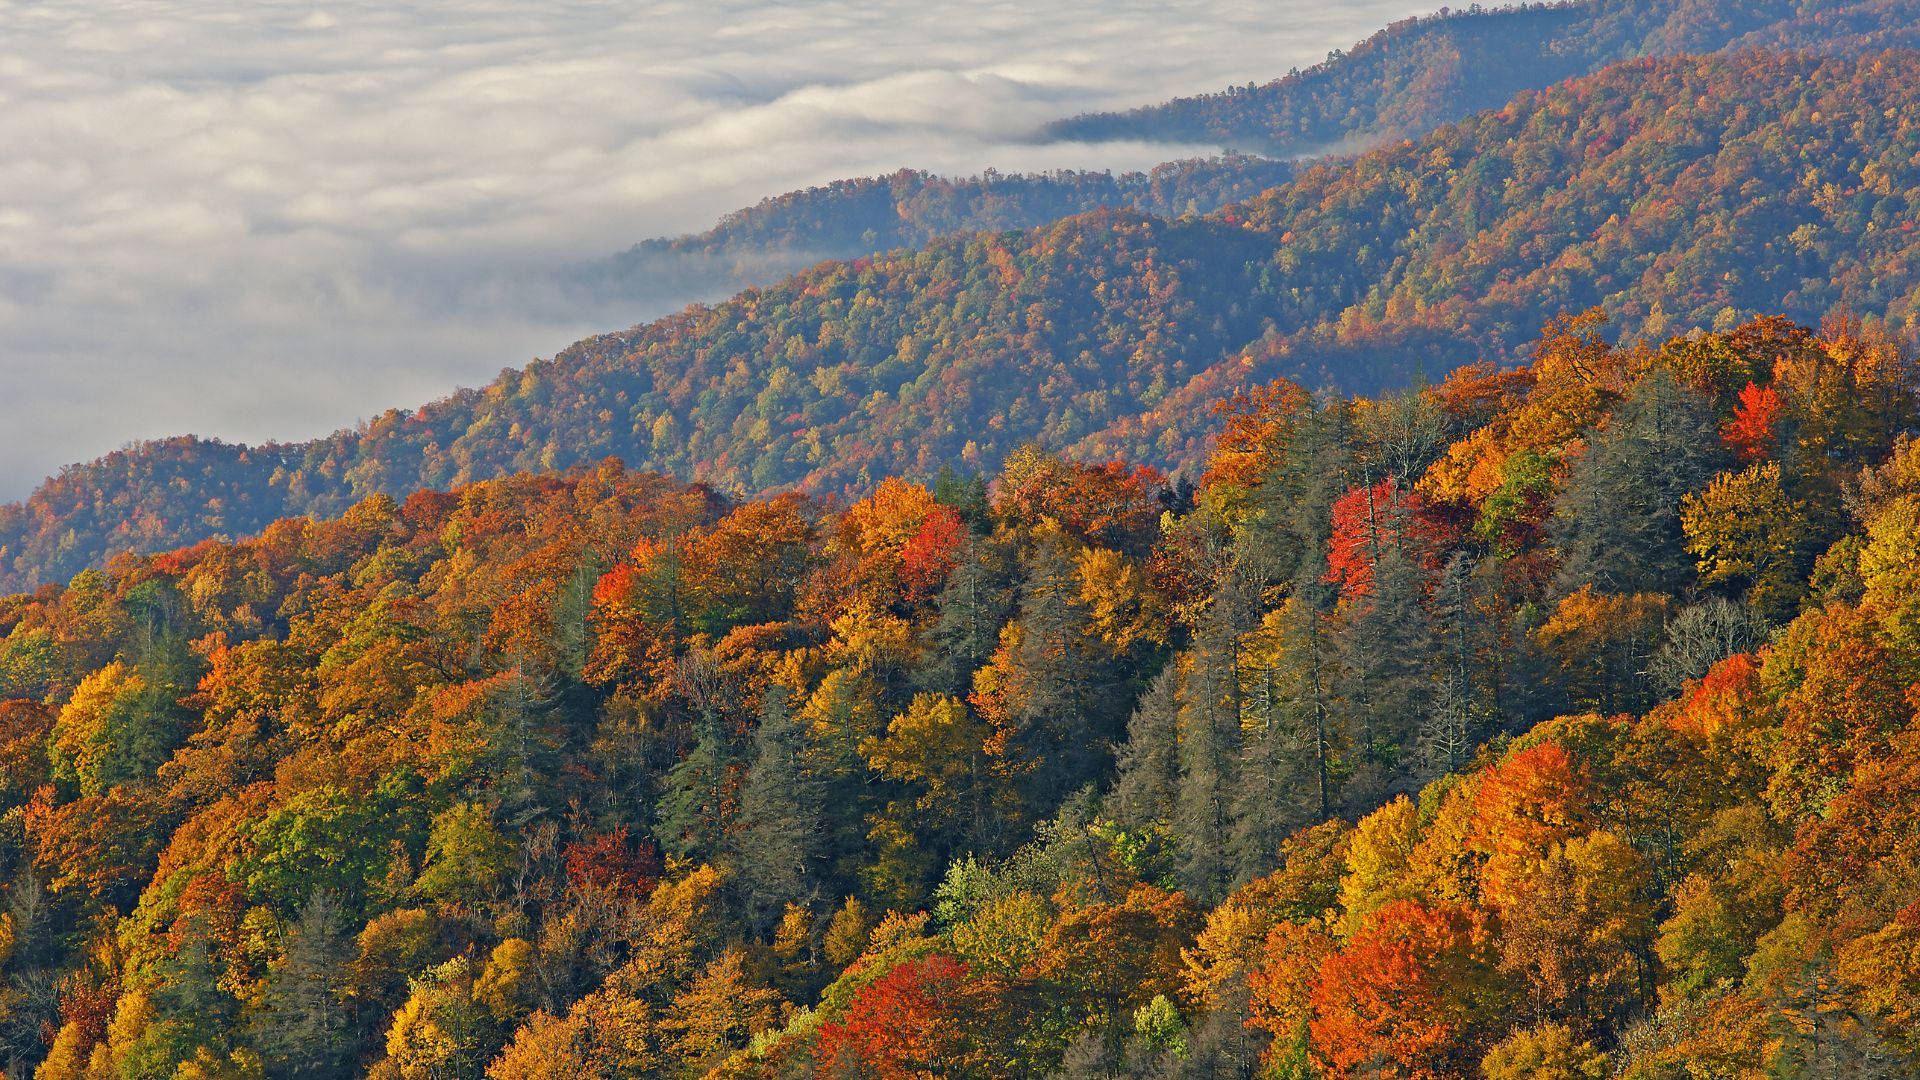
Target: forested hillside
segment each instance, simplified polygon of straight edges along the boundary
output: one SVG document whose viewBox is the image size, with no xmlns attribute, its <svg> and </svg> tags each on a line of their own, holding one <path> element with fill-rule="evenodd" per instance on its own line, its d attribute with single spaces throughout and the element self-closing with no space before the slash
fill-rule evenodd
<svg viewBox="0 0 1920 1080">
<path fill-rule="evenodd" d="M 1920 6 L 1909 0 L 1578 0 L 1453 11 L 1396 23 L 1326 62 L 1263 85 L 1249 85 L 1119 113 L 1083 115 L 1047 126 L 1043 139 L 1144 139 L 1227 146 L 1285 157 L 1336 152 L 1424 134 L 1436 127 L 1503 104 L 1522 90 L 1540 89 L 1623 60 L 1754 47 L 1857 52 L 1920 44 Z"/>
<path fill-rule="evenodd" d="M 1253 196 L 1290 178 L 1291 162 L 1241 156 L 1168 162 L 1144 173 L 1063 172 L 947 178 L 907 169 L 885 177 L 841 181 L 778 196 L 727 216 L 710 231 L 673 239 L 648 240 L 610 259 L 585 265 L 570 274 L 568 284 L 604 297 L 655 296 L 667 287 L 684 302 L 729 295 L 745 287 L 767 283 L 822 260 L 854 258 L 899 248 L 924 246 L 940 236 L 986 230 L 1028 229 L 1101 208 L 1130 208 L 1161 217 L 1201 214 Z"/>
<path fill-rule="evenodd" d="M 948 472 L 931 488 L 892 478 L 850 504 L 791 494 L 743 502 L 611 463 L 358 503 L 336 521 L 283 520 L 253 539 L 134 558 L 0 605 L 0 1064 L 18 1077 L 1209 1077 L 1898 1077 L 1920 1068 L 1920 549 L 1920 371 L 1900 348 L 1844 320 L 1816 333 L 1775 317 L 1647 347 L 1612 348 L 1595 315 L 1549 325 L 1526 367 L 1467 366 L 1424 390 L 1347 400 L 1272 382 L 1222 403 L 1224 432 L 1194 488 L 1146 468 L 1017 452 L 989 481 Z"/>
<path fill-rule="evenodd" d="M 1596 71 L 1618 60 L 1747 46 L 1862 51 L 1916 43 L 1920 5 L 1890 1 L 1794 3 L 1778 0 L 1720 3 L 1591 1 L 1463 10 L 1402 21 L 1313 68 L 1259 87 L 1249 86 L 1116 114 L 1085 115 L 1049 125 L 1036 134 L 1037 141 L 1142 140 L 1248 148 L 1272 155 L 1169 162 L 1145 174 L 1061 173 L 950 179 L 907 170 L 885 177 L 848 180 L 781 195 L 730 215 L 706 233 L 644 242 L 612 259 L 585 264 L 567 276 L 567 284 L 602 296 L 700 301 L 771 281 L 823 259 L 849 259 L 967 231 L 1030 228 L 1099 208 L 1130 207 L 1162 218 L 1212 210 L 1286 180 L 1292 159 L 1367 148 L 1395 138 L 1422 136 L 1442 124 L 1503 105 L 1516 94 Z"/>
<path fill-rule="evenodd" d="M 1204 217 L 1170 221 L 1118 210 L 1074 217 L 1036 230 L 968 234 L 907 251 L 812 268 L 777 285 L 628 331 L 591 339 L 486 386 L 310 443 L 241 449 L 187 439 L 134 448 L 61 473 L 24 503 L 0 509 L 0 580 L 17 587 L 66 577 L 120 549 L 158 550 L 217 534 L 244 535 L 287 513 L 337 514 L 367 493 L 395 494 L 616 456 L 732 492 L 865 490 L 887 474 L 929 477 L 945 464 L 989 470 L 1028 441 L 1096 461 L 1117 455 L 1167 468 L 1190 467 L 1204 454 L 1206 403 L 1277 376 L 1359 390 L 1400 385 L 1476 357 L 1512 361 L 1546 318 L 1598 304 L 1628 336 L 1656 340 L 1690 327 L 1725 327 L 1758 310 L 1814 321 L 1842 304 L 1911 333 L 1920 221 L 1920 57 L 1902 51 L 1843 61 L 1752 52 L 1706 58 L 1636 62 L 1516 100 L 1506 108 L 1346 163 L 1326 162 L 1271 192 Z"/>
</svg>

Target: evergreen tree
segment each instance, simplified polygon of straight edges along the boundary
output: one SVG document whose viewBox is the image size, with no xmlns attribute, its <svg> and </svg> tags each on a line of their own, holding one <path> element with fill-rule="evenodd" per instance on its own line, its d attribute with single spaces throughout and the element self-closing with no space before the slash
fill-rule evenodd
<svg viewBox="0 0 1920 1080">
<path fill-rule="evenodd" d="M 1266 614 L 1258 628 L 1246 636 L 1242 665 L 1241 749 L 1231 807 L 1233 825 L 1230 844 L 1234 883 L 1243 883 L 1274 868 L 1282 842 L 1300 827 L 1323 820 L 1332 813 L 1335 760 L 1332 701 L 1330 641 L 1324 633 L 1325 621 L 1318 607 L 1330 590 L 1318 581 L 1300 585 L 1284 605 Z"/>
<path fill-rule="evenodd" d="M 1484 689 L 1488 666 L 1498 663 L 1495 645 L 1487 640 L 1486 620 L 1480 613 L 1474 562 L 1464 554 L 1455 554 L 1444 567 L 1433 589 L 1432 611 L 1434 694 L 1418 739 L 1424 780 L 1462 769 L 1483 736 L 1490 709 Z"/>
<path fill-rule="evenodd" d="M 1001 545 L 968 532 L 959 549 L 957 563 L 935 600 L 938 617 L 930 634 L 931 658 L 917 673 L 916 682 L 921 688 L 963 697 L 970 689 L 974 673 L 990 658 L 997 644 L 999 633 L 1013 609 L 1013 593 L 1007 557 Z"/>
<path fill-rule="evenodd" d="M 658 804 L 655 832 L 664 849 L 683 858 L 709 859 L 719 850 L 725 827 L 727 791 L 731 763 L 728 741 L 717 723 L 702 724 L 691 750 L 666 773 L 664 792 Z"/>
<path fill-rule="evenodd" d="M 591 621 L 594 587 L 605 568 L 597 553 L 589 550 L 582 554 L 580 561 L 561 589 L 554 606 L 553 616 L 554 652 L 560 675 L 570 682 L 578 682 L 581 678 L 592 648 L 593 636 Z"/>
<path fill-rule="evenodd" d="M 1343 602 L 1336 637 L 1341 658 L 1341 701 L 1359 745 L 1360 758 L 1352 797 L 1367 805 L 1412 786 L 1408 766 L 1418 733 L 1433 701 L 1431 625 L 1424 604 L 1426 576 L 1394 534 L 1384 538 L 1374 565 L 1372 586 L 1365 595 Z"/>
<path fill-rule="evenodd" d="M 1234 794 L 1241 747 L 1241 637 L 1251 629 L 1255 585 L 1242 574 L 1232 575 L 1204 614 L 1184 661 L 1179 724 L 1179 779 L 1172 824 L 1177 839 L 1182 882 L 1188 892 L 1212 903 L 1224 895 L 1234 878 L 1231 846 Z"/>
<path fill-rule="evenodd" d="M 1275 669 L 1276 717 L 1294 745 L 1301 748 L 1293 786 L 1301 791 L 1315 821 L 1327 820 L 1335 813 L 1344 776 L 1350 769 L 1347 734 L 1334 705 L 1335 682 L 1339 674 L 1334 642 L 1325 608 L 1333 590 L 1316 577 L 1300 582 L 1279 612 Z"/>
<path fill-rule="evenodd" d="M 823 840 L 821 791 L 803 762 L 806 745 L 804 734 L 790 709 L 787 689 L 776 685 L 767 689 L 753 741 L 753 756 L 741 789 L 738 827 L 728 839 L 729 854 L 737 872 L 733 880 L 741 891 L 751 924 L 763 934 L 779 920 L 789 902 L 804 902 L 817 893 Z"/>
<path fill-rule="evenodd" d="M 352 1017 L 345 999 L 350 987 L 346 961 L 352 949 L 337 902 L 326 892 L 313 895 L 287 932 L 282 961 L 270 970 L 259 1010 L 254 1019 L 255 1040 L 276 1075 L 301 1080 L 351 1076 Z"/>
<path fill-rule="evenodd" d="M 1279 446 L 1274 448 L 1272 463 L 1251 496 L 1251 515 L 1242 529 L 1240 562 L 1268 570 L 1277 580 L 1286 581 L 1323 562 L 1332 522 L 1331 504 L 1347 486 L 1352 460 L 1350 446 L 1352 425 L 1351 408 L 1346 402 L 1311 400 L 1286 427 Z"/>
<path fill-rule="evenodd" d="M 1159 673 L 1140 700 L 1128 724 L 1128 738 L 1119 750 L 1116 780 L 1104 804 L 1108 814 L 1132 830 L 1147 830 L 1170 820 L 1180 781 L 1179 750 L 1180 672 L 1177 664 L 1170 663 Z"/>
<path fill-rule="evenodd" d="M 672 682 L 674 696 L 691 710 L 692 747 L 666 774 L 663 793 L 658 805 L 656 831 L 664 849 L 682 857 L 709 860 L 719 855 L 732 814 L 735 750 L 729 732 L 729 717 L 738 711 L 736 688 L 709 652 L 697 648 L 681 657 L 675 667 Z"/>
<path fill-rule="evenodd" d="M 1702 436 L 1718 429 L 1714 402 L 1681 386 L 1663 367 L 1643 375 L 1612 414 L 1606 426 L 1591 434 L 1585 453 L 1576 459 L 1549 523 L 1549 534 L 1562 559 L 1560 587 L 1569 593 L 1588 583 L 1609 593 L 1673 592 L 1692 582 L 1694 571 L 1681 525 L 1681 498 L 1704 487 L 1729 460 L 1717 438 Z"/>
<path fill-rule="evenodd" d="M 962 473 L 947 463 L 938 471 L 932 491 L 936 503 L 956 510 L 974 533 L 984 533 L 990 526 L 988 487 L 985 477 L 972 470 Z"/>
<path fill-rule="evenodd" d="M 1126 672 L 1090 628 L 1089 616 L 1081 596 L 1073 542 L 1056 530 L 1044 534 L 1027 557 L 1015 646 L 1010 657 L 1018 684 L 1013 717 L 1013 757 L 1023 771 L 1021 799 L 1035 817 L 1052 813 L 1063 793 L 1075 790 L 1101 775 L 1108 766 L 1108 748 L 1118 739 L 1129 702 Z"/>
</svg>

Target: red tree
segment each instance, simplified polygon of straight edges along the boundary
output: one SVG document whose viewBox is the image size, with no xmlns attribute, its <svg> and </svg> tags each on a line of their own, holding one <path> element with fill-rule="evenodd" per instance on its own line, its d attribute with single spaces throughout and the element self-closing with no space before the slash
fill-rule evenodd
<svg viewBox="0 0 1920 1080">
<path fill-rule="evenodd" d="M 969 966 L 943 953 L 897 965 L 857 994 L 842 1019 L 821 1026 L 815 1055 L 822 1075 L 869 1078 L 876 1080 L 916 1080 L 959 1073 L 964 1043 L 951 1019 L 958 992 L 965 982 Z"/>
<path fill-rule="evenodd" d="M 1777 437 L 1776 429 L 1784 409 L 1780 395 L 1770 387 L 1760 387 L 1750 381 L 1739 394 L 1734 415 L 1721 427 L 1721 440 L 1743 462 L 1764 461 Z"/>
<path fill-rule="evenodd" d="M 901 584 L 918 596 L 930 595 L 937 590 L 958 563 L 960 546 L 965 536 L 966 527 L 957 512 L 950 507 L 938 506 L 930 513 L 902 550 Z"/>
</svg>

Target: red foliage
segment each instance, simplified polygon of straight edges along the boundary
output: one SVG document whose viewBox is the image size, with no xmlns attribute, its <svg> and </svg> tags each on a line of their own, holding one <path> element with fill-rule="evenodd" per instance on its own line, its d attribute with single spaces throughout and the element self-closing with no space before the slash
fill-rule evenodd
<svg viewBox="0 0 1920 1080">
<path fill-rule="evenodd" d="M 965 536 L 966 528 L 958 513 L 950 507 L 938 506 L 930 513 L 902 550 L 902 564 L 899 577 L 902 585 L 918 596 L 927 596 L 937 590 L 958 563 L 960 546 Z"/>
<path fill-rule="evenodd" d="M 1411 562 L 1432 570 L 1447 539 L 1445 524 L 1422 495 L 1401 490 L 1396 479 L 1390 477 L 1370 487 L 1354 487 L 1334 502 L 1326 581 L 1339 583 L 1346 599 L 1362 599 L 1372 588 L 1374 564 L 1386 547 L 1399 545 Z"/>
<path fill-rule="evenodd" d="M 650 893 L 659 879 L 662 869 L 658 855 L 652 844 L 647 842 L 636 844 L 630 841 L 628 827 L 624 825 L 607 833 L 588 833 L 566 845 L 562 852 L 567 878 L 572 884 L 639 894 Z"/>
<path fill-rule="evenodd" d="M 1750 381 L 1740 393 L 1734 415 L 1721 427 L 1721 440 L 1743 462 L 1764 461 L 1777 437 L 1776 429 L 1784 409 L 1782 398 L 1772 387 L 1760 387 Z"/>
<path fill-rule="evenodd" d="M 950 1016 L 969 970 L 966 964 L 942 953 L 899 964 L 855 995 L 843 1019 L 822 1025 L 815 1053 L 822 1075 L 870 1078 L 874 1080 L 912 1080 L 955 1073 L 962 1057 L 963 1043 Z"/>
</svg>

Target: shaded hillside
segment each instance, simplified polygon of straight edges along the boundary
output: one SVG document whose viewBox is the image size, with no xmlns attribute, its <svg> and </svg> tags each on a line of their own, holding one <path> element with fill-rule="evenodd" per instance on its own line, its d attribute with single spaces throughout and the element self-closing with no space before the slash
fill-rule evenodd
<svg viewBox="0 0 1920 1080">
<path fill-rule="evenodd" d="M 972 231 L 1034 228 L 1068 216 L 1105 208 L 1129 208 L 1162 217 L 1208 212 L 1286 181 L 1293 174 L 1290 162 L 1243 156 L 1167 162 L 1145 173 L 1061 172 L 948 178 L 905 169 L 888 176 L 848 180 L 780 195 L 728 215 L 709 231 L 671 239 L 649 239 L 618 255 L 578 267 L 568 277 L 568 284 L 604 299 L 657 296 L 667 291 L 687 303 L 771 281 L 821 261 L 857 257 L 898 248 L 922 246 L 941 236 Z"/>
<path fill-rule="evenodd" d="M 1122 112 L 1082 115 L 1046 127 L 1042 139 L 1144 139 L 1229 146 L 1279 156 L 1321 153 L 1423 134 L 1446 122 L 1499 106 L 1522 90 L 1542 88 L 1625 59 L 1757 46 L 1862 51 L 1920 43 L 1920 4 L 1905 0 L 1586 0 L 1582 2 L 1468 10 L 1401 21 L 1317 66 L 1262 85 L 1250 85 Z"/>
<path fill-rule="evenodd" d="M 929 474 L 949 461 L 987 470 L 1028 440 L 1101 458 L 1119 452 L 1173 467 L 1202 453 L 1206 402 L 1274 374 L 1365 390 L 1480 356 L 1509 360 L 1547 317 L 1601 304 L 1627 334 L 1657 338 L 1771 309 L 1814 321 L 1841 303 L 1910 331 L 1920 244 L 1910 193 L 1920 189 L 1920 59 L 1905 52 L 1849 61 L 1751 54 L 1624 64 L 1351 163 L 1327 163 L 1260 197 L 1209 216 L 1172 221 L 1108 210 L 1032 230 L 946 237 L 922 249 L 818 266 L 777 285 L 578 345 L 496 382 L 311 443 L 213 457 L 170 443 L 160 461 L 143 449 L 70 471 L 0 519 L 0 554 L 14 583 L 60 578 L 128 543 L 183 544 L 207 534 L 203 510 L 215 483 L 238 494 L 220 527 L 237 535 L 287 512 L 336 513 L 355 499 L 615 456 L 732 490 L 864 488 L 887 473 Z"/>
</svg>

